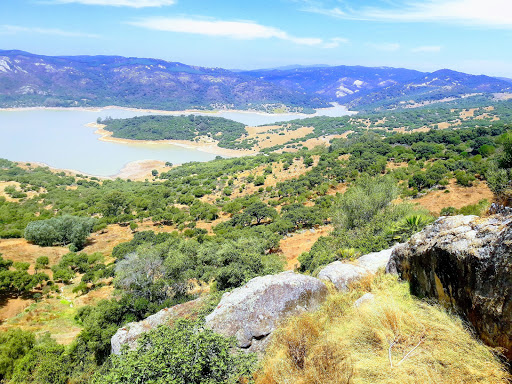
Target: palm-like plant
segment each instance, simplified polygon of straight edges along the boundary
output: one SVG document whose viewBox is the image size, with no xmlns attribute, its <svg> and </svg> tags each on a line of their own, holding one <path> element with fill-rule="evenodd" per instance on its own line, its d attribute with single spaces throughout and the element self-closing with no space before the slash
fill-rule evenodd
<svg viewBox="0 0 512 384">
<path fill-rule="evenodd" d="M 388 229 L 386 238 L 387 237 L 388 241 L 395 241 L 402 242 L 408 240 L 414 233 L 418 232 L 433 221 L 433 218 L 430 216 L 422 214 L 414 214 L 404 218 L 399 222 L 394 224 Z"/>
</svg>

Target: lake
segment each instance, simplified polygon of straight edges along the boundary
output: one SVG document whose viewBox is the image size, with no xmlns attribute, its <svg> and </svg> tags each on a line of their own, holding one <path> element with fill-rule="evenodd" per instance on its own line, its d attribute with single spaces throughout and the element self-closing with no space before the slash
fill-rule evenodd
<svg viewBox="0 0 512 384">
<path fill-rule="evenodd" d="M 206 161 L 214 159 L 217 155 L 191 148 L 186 148 L 169 144 L 147 144 L 141 143 L 125 144 L 102 141 L 98 140 L 98 135 L 94 134 L 95 129 L 85 125 L 94 121 L 99 117 L 125 118 L 153 114 L 146 112 L 116 108 L 93 110 L 63 109 L 42 109 L 0 110 L 0 158 L 5 158 L 13 161 L 38 162 L 57 168 L 70 169 L 97 176 L 114 176 L 128 163 L 139 160 L 156 160 L 167 161 L 176 164 L 193 161 Z M 213 113 L 195 113 L 198 114 L 225 117 L 252 126 L 307 117 L 301 114 L 268 114 L 253 112 L 224 111 Z M 349 113 L 341 105 L 321 110 L 315 115 L 342 116 Z M 176 111 L 177 115 L 184 113 Z"/>
</svg>

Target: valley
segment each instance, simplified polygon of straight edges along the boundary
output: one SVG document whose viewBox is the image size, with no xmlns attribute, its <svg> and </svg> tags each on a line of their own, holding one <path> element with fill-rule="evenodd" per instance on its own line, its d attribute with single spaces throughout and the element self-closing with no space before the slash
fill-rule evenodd
<svg viewBox="0 0 512 384">
<path fill-rule="evenodd" d="M 446 70 L 426 72 L 384 67 L 325 67 L 240 71 L 206 68 L 159 60 L 105 56 L 55 57 L 0 50 L 0 134 L 0 362 L 0 381 L 68 384 L 138 382 L 143 370 L 158 382 L 162 373 L 154 366 L 184 360 L 177 375 L 191 369 L 197 383 L 383 383 L 432 379 L 442 384 L 454 376 L 459 382 L 506 383 L 511 377 L 495 347 L 509 355 L 503 316 L 483 324 L 457 295 L 475 298 L 474 292 L 450 290 L 453 280 L 444 265 L 414 265 L 421 270 L 409 272 L 409 261 L 422 251 L 430 257 L 438 252 L 414 249 L 416 238 L 431 246 L 424 234 L 436 230 L 435 236 L 463 232 L 485 264 L 491 236 L 507 253 L 506 225 L 511 193 L 512 155 L 512 84 L 507 80 Z M 205 363 L 235 370 L 214 381 L 202 381 L 207 375 L 188 360 L 204 349 Z M 421 300 L 409 288 L 427 291 L 431 299 Z M 465 284 L 465 266 L 461 268 L 455 283 Z M 460 318 L 451 313 L 453 305 L 465 308 Z M 1 360 L 19 346 L 25 348 L 17 356 Z M 467 329 L 466 320 L 480 330 L 478 334 Z M 430 281 L 420 273 L 433 267 Z M 450 239 L 446 251 L 440 255 L 451 259 Z M 496 302 L 492 288 L 485 300 Z M 503 279 L 488 270 L 489 279 Z"/>
</svg>

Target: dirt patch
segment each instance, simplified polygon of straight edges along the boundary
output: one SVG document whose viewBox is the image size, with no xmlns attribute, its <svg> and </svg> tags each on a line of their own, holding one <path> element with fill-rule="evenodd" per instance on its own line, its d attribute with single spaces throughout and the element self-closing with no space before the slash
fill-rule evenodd
<svg viewBox="0 0 512 384">
<path fill-rule="evenodd" d="M 294 139 L 302 138 L 314 131 L 314 127 L 302 127 L 295 130 L 289 130 L 280 126 L 263 126 L 259 127 L 245 127 L 249 135 L 243 139 L 252 139 L 258 142 L 257 143 L 254 148 L 258 150 L 284 144 Z"/>
<path fill-rule="evenodd" d="M 13 202 L 18 202 L 22 199 L 20 198 L 13 198 L 10 196 L 5 192 L 5 188 L 11 186 L 15 187 L 17 191 L 22 192 L 20 185 L 20 183 L 13 181 L 0 181 L 0 197 L 5 197 L 6 201 Z M 27 192 L 23 192 L 28 196 L 25 198 L 29 199 L 33 197 L 38 195 L 38 192 L 33 191 L 29 191 Z"/>
<path fill-rule="evenodd" d="M 69 253 L 69 249 L 65 247 L 42 247 L 29 243 L 24 239 L 0 239 L 0 253 L 4 259 L 8 259 L 17 262 L 27 262 L 31 264 L 29 270 L 30 274 L 34 272 L 34 265 L 37 258 L 41 256 L 48 256 L 50 265 L 56 264 L 64 254 Z M 51 276 L 51 271 L 45 269 L 45 273 L 49 273 Z"/>
<path fill-rule="evenodd" d="M 417 203 L 437 216 L 443 208 L 452 206 L 459 209 L 465 206 L 476 204 L 482 199 L 493 200 L 493 194 L 485 182 L 480 182 L 470 187 L 464 187 L 456 184 L 455 180 L 451 180 L 446 190 L 451 191 L 446 194 L 444 190 L 433 191 L 424 196 L 412 200 L 412 202 Z"/>
<path fill-rule="evenodd" d="M 153 160 L 141 160 L 127 163 L 115 177 L 123 179 L 130 179 L 134 181 L 140 181 L 149 180 L 153 181 L 158 180 L 152 174 L 152 170 L 157 170 L 159 174 L 163 172 L 166 172 L 171 169 L 171 167 L 167 167 L 163 161 Z"/>
<path fill-rule="evenodd" d="M 303 252 L 309 251 L 317 240 L 322 236 L 327 236 L 332 231 L 333 227 L 329 225 L 311 230 L 304 230 L 293 234 L 289 237 L 286 237 L 280 241 L 280 248 L 282 253 L 286 259 L 286 270 L 292 270 L 298 268 L 300 265 L 298 258 Z"/>
</svg>

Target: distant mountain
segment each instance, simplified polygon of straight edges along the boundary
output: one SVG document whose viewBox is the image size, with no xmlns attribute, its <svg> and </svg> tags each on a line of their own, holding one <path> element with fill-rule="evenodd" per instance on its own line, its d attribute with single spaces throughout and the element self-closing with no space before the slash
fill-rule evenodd
<svg viewBox="0 0 512 384">
<path fill-rule="evenodd" d="M 258 108 L 270 104 L 315 108 L 328 106 L 327 101 L 319 96 L 307 94 L 243 74 L 217 68 L 206 68 L 153 59 L 135 58 L 128 58 L 116 56 L 69 56 L 53 57 L 36 55 L 20 51 L 0 51 L 0 106 L 6 107 L 29 106 L 101 106 L 110 105 L 177 110 L 189 108 Z"/>
<path fill-rule="evenodd" d="M 409 106 L 410 107 L 419 106 L 441 101 L 449 101 L 462 99 L 470 97 L 483 97 L 492 98 L 494 93 L 507 92 L 512 92 L 512 84 L 502 80 L 483 75 L 472 75 L 447 69 L 443 69 L 431 73 L 427 73 L 413 80 L 402 83 L 398 83 L 371 93 L 366 93 L 350 100 L 347 104 L 352 108 L 369 110 L 382 109 L 392 109 Z"/>
<path fill-rule="evenodd" d="M 396 84 L 401 84 L 407 81 L 417 78 L 424 73 L 412 70 L 383 67 L 376 68 L 357 66 L 337 66 L 335 67 L 319 67 L 297 68 L 281 70 L 280 69 L 270 70 L 256 70 L 244 72 L 244 74 L 291 89 L 310 94 L 315 94 L 331 101 L 340 101 L 347 100 L 346 96 L 350 96 L 365 91 L 375 91 Z"/>
<path fill-rule="evenodd" d="M 240 71 L 192 66 L 163 60 L 114 56 L 42 56 L 20 51 L 0 51 L 0 107 L 39 106 L 100 106 L 111 105 L 176 110 L 191 108 L 249 108 L 271 110 L 285 105 L 291 110 L 311 111 L 315 108 L 324 107 L 335 101 L 352 109 L 370 111 L 422 106 L 433 102 L 447 101 L 454 102 L 472 97 L 488 100 L 492 99 L 494 93 L 512 92 L 512 80 L 472 75 L 445 69 L 430 73 L 401 68 L 348 66 L 305 66 L 295 65 L 274 69 Z"/>
<path fill-rule="evenodd" d="M 512 78 L 502 77 L 496 77 L 497 79 L 512 83 Z"/>
<path fill-rule="evenodd" d="M 314 94 L 322 97 L 329 101 L 336 101 L 355 110 L 378 110 L 391 109 L 453 99 L 458 99 L 475 94 L 491 95 L 495 93 L 512 91 L 512 84 L 506 81 L 486 76 L 477 76 L 444 69 L 431 73 L 399 68 L 379 67 L 374 68 L 357 66 L 338 66 L 323 68 L 299 68 L 287 70 L 260 70 L 244 72 L 246 74 L 277 85 L 309 94 Z"/>
</svg>

